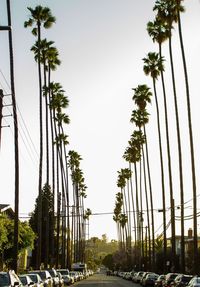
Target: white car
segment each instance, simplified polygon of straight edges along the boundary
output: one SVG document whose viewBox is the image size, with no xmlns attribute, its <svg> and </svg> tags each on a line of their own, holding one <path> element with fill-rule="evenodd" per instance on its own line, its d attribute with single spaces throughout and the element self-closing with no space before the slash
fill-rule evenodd
<svg viewBox="0 0 200 287">
<path fill-rule="evenodd" d="M 192 278 L 189 282 L 187 286 L 190 287 L 200 287 L 200 277 L 195 276 L 195 277 Z"/>
</svg>

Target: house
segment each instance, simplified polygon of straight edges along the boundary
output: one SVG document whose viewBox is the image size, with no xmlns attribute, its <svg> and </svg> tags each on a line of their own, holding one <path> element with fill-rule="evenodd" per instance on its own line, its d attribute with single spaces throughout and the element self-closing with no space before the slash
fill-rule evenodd
<svg viewBox="0 0 200 287">
<path fill-rule="evenodd" d="M 14 212 L 10 205 L 8 204 L 0 204 L 0 214 L 4 214 L 8 216 L 9 219 L 14 219 Z"/>
<path fill-rule="evenodd" d="M 185 246 L 185 250 L 186 258 L 191 251 L 193 247 L 193 232 L 191 228 L 188 229 L 188 234 L 184 236 Z M 180 235 L 176 235 L 175 238 L 175 246 L 176 254 L 179 255 L 181 254 L 181 237 Z M 167 247 L 171 248 L 171 244 L 172 238 L 170 237 L 171 238 L 167 238 Z M 198 244 L 198 248 L 200 248 L 200 237 L 198 236 L 197 240 Z"/>
</svg>

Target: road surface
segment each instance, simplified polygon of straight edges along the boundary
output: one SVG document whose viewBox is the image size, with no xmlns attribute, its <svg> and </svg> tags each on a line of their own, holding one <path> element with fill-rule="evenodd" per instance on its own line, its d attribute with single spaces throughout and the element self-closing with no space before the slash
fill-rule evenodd
<svg viewBox="0 0 200 287">
<path fill-rule="evenodd" d="M 130 287 L 138 287 L 138 285 L 133 283 L 133 282 L 125 280 L 116 276 L 108 276 L 104 273 L 98 273 L 100 274 L 95 274 L 92 276 L 82 281 L 78 282 L 71 286 L 90 287 Z"/>
</svg>

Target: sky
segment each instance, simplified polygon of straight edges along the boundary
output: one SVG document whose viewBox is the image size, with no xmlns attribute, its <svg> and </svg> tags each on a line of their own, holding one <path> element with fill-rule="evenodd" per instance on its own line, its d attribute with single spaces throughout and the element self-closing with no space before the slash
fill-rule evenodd
<svg viewBox="0 0 200 287">
<path fill-rule="evenodd" d="M 157 45 L 152 42 L 146 30 L 146 23 L 154 19 L 153 7 L 155 2 L 151 0 L 73 0 L 11 1 L 12 23 L 14 54 L 16 99 L 18 108 L 19 124 L 20 164 L 20 216 L 25 217 L 33 210 L 38 191 L 38 165 L 39 143 L 37 66 L 34 60 L 30 47 L 34 44 L 35 40 L 30 30 L 23 27 L 23 23 L 30 17 L 27 6 L 34 8 L 38 5 L 48 6 L 56 18 L 56 24 L 50 29 L 42 32 L 42 36 L 54 41 L 60 55 L 61 65 L 53 74 L 54 81 L 60 82 L 65 90 L 70 102 L 67 112 L 71 121 L 70 125 L 66 128 L 70 143 L 68 148 L 77 151 L 82 157 L 81 165 L 88 188 L 85 206 L 91 209 L 93 214 L 90 219 L 89 232 L 91 236 L 99 236 L 106 234 L 111 239 L 117 239 L 116 226 L 112 219 L 115 200 L 115 195 L 119 190 L 117 186 L 117 171 L 128 166 L 122 157 L 134 128 L 130 122 L 131 112 L 135 107 L 132 100 L 133 93 L 132 89 L 141 84 L 146 84 L 152 89 L 152 82 L 150 78 L 144 75 L 142 59 L 151 51 L 158 51 Z M 190 84 L 192 119 L 193 123 L 197 187 L 197 194 L 199 195 L 200 158 L 199 153 L 200 140 L 199 125 L 199 85 L 200 39 L 199 35 L 200 19 L 200 0 L 184 0 L 186 10 L 182 17 L 183 32 Z M 185 190 L 186 214 L 192 214 L 192 192 L 186 102 L 177 28 L 176 26 L 173 32 L 173 46 L 180 113 L 181 131 L 183 146 L 183 161 Z M 14 150 L 12 117 L 4 117 L 3 126 L 11 125 L 2 129 L 2 137 L 0 157 L 1 203 L 7 203 L 14 207 Z M 150 119 L 147 130 L 149 144 L 155 211 L 155 229 L 160 233 L 159 227 L 163 217 L 157 210 L 162 208 L 157 130 L 155 103 L 152 99 L 152 103 L 149 107 Z M 168 91 L 167 102 L 169 111 L 170 143 L 173 166 L 173 178 L 176 207 L 180 204 L 178 180 L 178 165 L 176 136 L 174 120 L 174 106 L 170 79 L 168 47 L 166 42 L 163 48 L 166 59 L 166 83 Z M 0 71 L 0 86 L 6 95 L 10 93 L 9 74 L 8 42 L 6 32 L 0 32 L 0 52 L 1 56 Z M 162 92 L 158 82 L 158 92 L 161 115 L 162 137 L 165 138 Z M 6 13 L 5 0 L 0 0 L 0 25 L 4 25 L 6 21 Z M 166 205 L 170 208 L 167 174 L 165 178 L 166 188 Z M 4 107 L 4 115 L 11 115 L 11 107 Z M 4 100 L 6 105 L 11 102 L 8 95 Z M 191 227 L 192 221 L 187 221 L 186 228 Z M 163 155 L 166 163 L 166 150 Z M 165 139 L 162 147 L 166 149 Z M 169 211 L 166 218 L 169 219 Z M 176 229 L 179 230 L 179 222 Z"/>
</svg>

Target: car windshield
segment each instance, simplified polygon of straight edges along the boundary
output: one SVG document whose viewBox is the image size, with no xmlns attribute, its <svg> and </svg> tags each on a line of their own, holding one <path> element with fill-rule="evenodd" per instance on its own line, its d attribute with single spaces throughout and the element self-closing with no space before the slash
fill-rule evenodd
<svg viewBox="0 0 200 287">
<path fill-rule="evenodd" d="M 48 270 L 51 276 L 54 277 L 55 277 L 55 274 L 53 270 Z"/>
<path fill-rule="evenodd" d="M 185 282 L 189 282 L 190 281 L 192 277 L 182 277 L 182 281 Z"/>
<path fill-rule="evenodd" d="M 40 272 L 36 272 L 34 273 L 38 273 L 43 281 L 44 280 L 46 279 L 46 273 L 42 271 L 41 272 L 39 271 Z"/>
<path fill-rule="evenodd" d="M 34 283 L 37 283 L 38 282 L 37 278 L 38 278 L 36 274 L 29 274 L 29 276 Z"/>
<path fill-rule="evenodd" d="M 10 284 L 9 283 L 9 279 L 8 274 L 0 274 L 0 285 L 1 287 L 5 286 L 9 286 Z"/>
<path fill-rule="evenodd" d="M 26 285 L 27 283 L 26 277 L 23 276 L 22 278 L 20 275 L 20 279 L 23 285 Z"/>
<path fill-rule="evenodd" d="M 59 270 L 59 272 L 63 275 L 69 275 L 69 271 L 67 270 Z"/>
<path fill-rule="evenodd" d="M 174 279 L 179 275 L 177 274 L 171 274 L 169 278 L 170 279 Z"/>
</svg>

